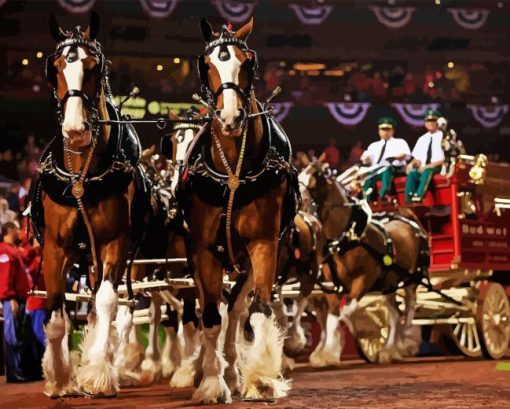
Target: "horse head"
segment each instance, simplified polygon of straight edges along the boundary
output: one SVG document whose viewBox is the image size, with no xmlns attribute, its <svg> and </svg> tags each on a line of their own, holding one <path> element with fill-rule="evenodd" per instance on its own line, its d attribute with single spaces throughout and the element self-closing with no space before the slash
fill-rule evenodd
<svg viewBox="0 0 510 409">
<path fill-rule="evenodd" d="M 222 27 L 221 33 L 215 33 L 209 23 L 203 18 L 201 22 L 202 35 L 206 43 L 205 53 L 198 60 L 198 70 L 202 85 L 202 89 L 206 95 L 206 100 L 214 111 L 215 116 L 221 124 L 222 132 L 227 136 L 236 137 L 240 135 L 251 109 L 253 92 L 253 82 L 257 69 L 257 54 L 247 46 L 246 41 L 253 28 L 253 18 L 238 30 L 234 32 L 230 25 Z"/>
<path fill-rule="evenodd" d="M 57 101 L 59 121 L 62 128 L 62 134 L 70 148 L 74 150 L 79 150 L 90 147 L 99 133 L 99 101 L 106 75 L 106 62 L 99 43 L 96 39 L 99 28 L 99 18 L 96 13 L 92 13 L 89 26 L 83 31 L 79 25 L 68 32 L 61 29 L 54 15 L 50 16 L 49 25 L 50 32 L 57 44 L 54 54 L 50 55 L 46 62 L 46 76 L 54 91 L 54 95 Z"/>
<path fill-rule="evenodd" d="M 328 164 L 320 163 L 311 163 L 301 171 L 298 177 L 302 199 L 302 209 L 309 212 L 311 208 L 323 224 L 324 233 L 326 238 L 331 239 L 337 238 L 343 231 L 347 223 L 351 213 L 351 201 L 344 187 L 336 181 L 335 174 L 331 169 Z"/>
</svg>

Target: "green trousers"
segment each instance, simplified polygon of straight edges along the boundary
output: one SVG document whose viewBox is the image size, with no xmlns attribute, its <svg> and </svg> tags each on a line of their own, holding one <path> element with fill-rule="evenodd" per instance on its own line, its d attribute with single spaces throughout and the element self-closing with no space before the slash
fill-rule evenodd
<svg viewBox="0 0 510 409">
<path fill-rule="evenodd" d="M 382 182 L 381 188 L 379 192 L 379 198 L 383 198 L 391 189 L 395 171 L 393 166 L 388 166 L 382 173 L 366 179 L 363 188 L 365 194 L 371 189 L 370 197 L 367 197 L 368 200 L 375 199 L 376 195 L 376 185 L 379 180 Z"/>
<path fill-rule="evenodd" d="M 439 173 L 442 167 L 438 166 L 433 168 L 427 168 L 421 173 L 416 169 L 412 169 L 407 176 L 406 180 L 405 191 L 406 203 L 412 203 L 412 196 L 417 196 L 422 200 L 428 189 L 431 180 L 433 175 Z"/>
</svg>

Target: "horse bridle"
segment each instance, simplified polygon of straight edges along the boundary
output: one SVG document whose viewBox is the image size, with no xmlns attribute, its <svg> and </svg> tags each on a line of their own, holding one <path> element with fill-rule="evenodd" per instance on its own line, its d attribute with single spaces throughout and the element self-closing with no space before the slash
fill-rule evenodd
<svg viewBox="0 0 510 409">
<path fill-rule="evenodd" d="M 201 90 L 205 97 L 205 100 L 215 113 L 218 99 L 222 92 L 228 89 L 233 89 L 243 102 L 243 109 L 245 113 L 249 113 L 250 109 L 252 91 L 254 88 L 254 80 L 258 67 L 258 60 L 256 52 L 248 47 L 245 41 L 234 37 L 233 34 L 227 26 L 223 26 L 221 37 L 208 43 L 205 48 L 205 54 L 198 57 L 198 70 L 202 85 Z M 248 85 L 243 89 L 237 84 L 233 82 L 228 82 L 222 83 L 216 91 L 212 91 L 208 78 L 208 73 L 209 67 L 205 62 L 205 56 L 209 55 L 216 47 L 221 47 L 219 55 L 220 61 L 223 55 L 229 55 L 227 48 L 228 45 L 233 45 L 245 52 L 248 58 L 242 65 L 248 72 Z"/>
<path fill-rule="evenodd" d="M 82 99 L 87 113 L 87 120 L 88 128 L 92 134 L 93 145 L 96 142 L 100 131 L 100 122 L 98 106 L 99 97 L 107 76 L 105 58 L 100 45 L 96 40 L 91 41 L 83 38 L 81 29 L 78 25 L 72 32 L 66 34 L 73 37 L 68 38 L 57 44 L 55 52 L 47 57 L 45 70 L 46 76 L 53 88 L 53 95 L 57 103 L 57 118 L 60 125 L 63 125 L 64 115 L 64 108 L 67 101 L 70 97 L 78 97 Z M 53 64 L 56 58 L 58 58 L 66 47 L 71 47 L 70 52 L 66 58 L 70 58 L 69 55 L 75 56 L 77 53 L 76 49 L 80 46 L 86 48 L 87 52 L 98 59 L 99 77 L 94 95 L 90 97 L 81 90 L 73 89 L 68 89 L 63 97 L 59 98 L 57 94 L 57 87 L 56 70 Z M 81 152 L 70 150 L 71 153 L 80 154 Z"/>
</svg>

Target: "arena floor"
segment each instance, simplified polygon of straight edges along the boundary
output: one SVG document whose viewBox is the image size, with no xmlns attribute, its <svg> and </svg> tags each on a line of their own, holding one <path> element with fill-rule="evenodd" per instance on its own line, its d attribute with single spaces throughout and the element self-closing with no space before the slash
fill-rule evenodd
<svg viewBox="0 0 510 409">
<path fill-rule="evenodd" d="M 375 366 L 356 361 L 347 362 L 338 367 L 319 370 L 300 365 L 292 374 L 294 386 L 290 396 L 275 403 L 265 402 L 242 402 L 238 400 L 231 405 L 217 405 L 216 408 L 256 408 L 271 407 L 276 409 L 369 408 L 456 408 L 510 408 L 510 360 L 499 362 L 458 358 L 425 358 L 408 360 L 398 364 Z M 10 409 L 25 408 L 46 408 L 65 409 L 69 408 L 148 409 L 193 408 L 199 407 L 190 400 L 192 389 L 171 390 L 165 382 L 151 387 L 122 389 L 117 398 L 106 400 L 94 400 L 82 398 L 71 398 L 52 400 L 42 396 L 42 383 L 11 385 L 5 383 L 5 378 L 0 378 L 0 408 Z"/>
</svg>

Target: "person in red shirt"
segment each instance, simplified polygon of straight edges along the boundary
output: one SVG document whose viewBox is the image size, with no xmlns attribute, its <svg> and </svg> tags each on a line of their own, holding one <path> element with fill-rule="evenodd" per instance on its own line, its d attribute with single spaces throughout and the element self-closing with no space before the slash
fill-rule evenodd
<svg viewBox="0 0 510 409">
<path fill-rule="evenodd" d="M 328 146 L 323 152 L 319 159 L 320 162 L 324 162 L 329 164 L 330 168 L 334 169 L 338 169 L 340 164 L 340 151 L 337 147 L 337 142 L 335 138 L 331 137 L 328 142 Z"/>
<path fill-rule="evenodd" d="M 6 346 L 7 382 L 23 382 L 31 379 L 27 378 L 23 373 L 22 364 L 23 342 L 21 338 L 20 329 L 23 325 L 23 319 L 27 294 L 31 287 L 31 280 L 16 245 L 19 239 L 19 225 L 15 222 L 6 222 L 2 227 L 1 235 L 2 241 L 0 244 L 0 300 L 3 305 L 4 327 L 4 337 Z"/>
</svg>

